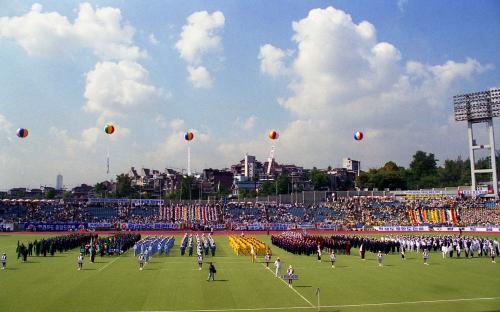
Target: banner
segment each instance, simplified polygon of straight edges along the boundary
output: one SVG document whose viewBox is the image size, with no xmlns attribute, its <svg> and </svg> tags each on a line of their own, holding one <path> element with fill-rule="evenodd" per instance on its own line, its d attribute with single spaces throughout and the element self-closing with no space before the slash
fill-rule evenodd
<svg viewBox="0 0 500 312">
<path fill-rule="evenodd" d="M 422 231 L 429 231 L 429 226 L 374 226 L 374 229 L 378 231 L 402 231 L 400 232 L 409 231 L 416 231 L 414 232 Z"/>
<path fill-rule="evenodd" d="M 180 225 L 178 224 L 166 223 L 156 223 L 146 224 L 126 223 L 121 223 L 119 227 L 123 230 L 176 230 L 180 229 Z"/>
<path fill-rule="evenodd" d="M 317 228 L 322 229 L 332 229 L 336 230 L 337 229 L 341 226 L 338 225 L 332 224 L 322 224 Z"/>
<path fill-rule="evenodd" d="M 472 226 L 468 227 L 435 227 L 432 229 L 433 231 L 444 232 L 458 232 L 461 230 L 464 232 L 492 232 L 496 233 L 500 232 L 500 226 L 481 227 L 477 227 Z"/>
<path fill-rule="evenodd" d="M 315 224 L 298 224 L 296 227 L 299 229 L 314 229 L 316 228 Z"/>
<path fill-rule="evenodd" d="M 104 230 L 110 230 L 114 228 L 112 223 L 88 223 L 87 226 L 88 229 L 90 229 L 97 230 L 95 229 Z"/>
<path fill-rule="evenodd" d="M 397 232 L 398 231 L 402 232 L 407 231 L 413 231 L 417 232 L 422 231 L 427 231 L 448 232 L 459 232 L 461 228 L 462 232 L 485 232 L 500 233 L 500 226 L 478 227 L 471 226 L 467 227 L 440 227 L 418 226 L 375 226 L 374 229 L 378 231 L 393 231 Z"/>
<path fill-rule="evenodd" d="M 260 223 L 255 223 L 257 224 L 248 224 L 247 226 L 247 230 L 257 231 L 260 230 L 265 230 L 265 225 Z"/>
<path fill-rule="evenodd" d="M 29 231 L 74 231 L 87 228 L 87 223 L 51 223 L 51 224 L 32 222 L 28 222 L 30 223 L 24 223 L 24 230 Z"/>
<path fill-rule="evenodd" d="M 88 200 L 88 204 L 122 204 L 143 205 L 150 205 L 154 206 L 155 205 L 160 206 L 158 205 L 163 205 L 164 201 L 165 200 L 151 199 L 138 199 L 116 198 L 89 198 Z"/>
<path fill-rule="evenodd" d="M 0 223 L 0 232 L 9 232 L 14 231 L 14 224 L 12 223 Z"/>
<path fill-rule="evenodd" d="M 130 203 L 130 199 L 111 198 L 89 198 L 88 200 L 88 204 L 119 204 L 128 204 Z"/>
<path fill-rule="evenodd" d="M 288 224 L 272 223 L 273 224 L 269 224 L 269 229 L 275 231 L 284 231 L 290 229 Z"/>
</svg>

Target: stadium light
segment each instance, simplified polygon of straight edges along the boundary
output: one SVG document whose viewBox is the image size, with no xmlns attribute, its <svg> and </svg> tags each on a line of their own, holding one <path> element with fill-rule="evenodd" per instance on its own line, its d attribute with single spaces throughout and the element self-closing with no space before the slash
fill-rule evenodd
<svg viewBox="0 0 500 312">
<path fill-rule="evenodd" d="M 486 91 L 458 95 L 453 97 L 455 118 L 456 121 L 468 121 L 468 134 L 471 174 L 471 191 L 476 191 L 476 174 L 491 174 L 491 181 L 494 192 L 493 196 L 498 196 L 498 183 L 496 171 L 495 146 L 493 124 L 493 117 L 500 117 L 500 89 L 493 89 Z M 487 123 L 489 144 L 485 145 L 477 145 L 475 140 L 472 126 L 475 123 Z M 475 169 L 475 165 L 474 150 L 489 149 L 490 155 L 491 169 Z"/>
</svg>

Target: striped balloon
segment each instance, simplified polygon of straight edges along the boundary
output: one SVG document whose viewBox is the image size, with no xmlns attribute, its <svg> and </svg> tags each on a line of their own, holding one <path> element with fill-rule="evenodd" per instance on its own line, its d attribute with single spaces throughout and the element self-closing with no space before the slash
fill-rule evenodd
<svg viewBox="0 0 500 312">
<path fill-rule="evenodd" d="M 359 131 L 355 133 L 354 134 L 354 139 L 358 141 L 362 140 L 364 136 L 363 134 L 364 133 Z"/>
<path fill-rule="evenodd" d="M 194 135 L 193 132 L 189 131 L 187 132 L 186 132 L 184 137 L 186 141 L 190 141 L 194 139 Z"/>
<path fill-rule="evenodd" d="M 19 128 L 16 133 L 19 138 L 26 138 L 28 135 L 28 130 L 24 128 Z"/>
<path fill-rule="evenodd" d="M 277 131 L 273 130 L 271 131 L 270 131 L 268 135 L 271 140 L 275 140 L 279 138 L 279 135 Z"/>
<path fill-rule="evenodd" d="M 115 127 L 110 123 L 108 123 L 104 128 L 105 133 L 106 133 L 110 135 L 114 133 L 115 129 Z"/>
</svg>

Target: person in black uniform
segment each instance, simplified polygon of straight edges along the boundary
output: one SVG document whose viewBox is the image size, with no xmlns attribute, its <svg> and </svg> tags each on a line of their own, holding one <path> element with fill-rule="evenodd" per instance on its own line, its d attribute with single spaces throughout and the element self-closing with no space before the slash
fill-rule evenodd
<svg viewBox="0 0 500 312">
<path fill-rule="evenodd" d="M 211 281 L 210 280 L 214 281 L 215 279 L 215 275 L 216 271 L 215 267 L 212 262 L 210 262 L 209 267 L 209 275 L 207 281 Z"/>
</svg>

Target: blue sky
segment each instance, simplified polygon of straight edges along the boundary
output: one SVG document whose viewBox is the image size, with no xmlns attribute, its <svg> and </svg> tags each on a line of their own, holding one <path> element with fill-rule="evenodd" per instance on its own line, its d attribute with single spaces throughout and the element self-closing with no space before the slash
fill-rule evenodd
<svg viewBox="0 0 500 312">
<path fill-rule="evenodd" d="M 62 173 L 68 187 L 81 182 L 94 183 L 106 178 L 105 158 L 109 150 L 112 175 L 127 171 L 130 166 L 186 168 L 186 146 L 181 134 L 190 129 L 195 132 L 195 140 L 191 143 L 193 168 L 227 167 L 241 159 L 246 152 L 265 160 L 272 144 L 265 135 L 270 129 L 278 129 L 281 138 L 276 142 L 276 157 L 279 162 L 291 162 L 308 167 L 338 166 L 345 155 L 361 160 L 363 168 L 378 166 L 391 159 L 405 166 L 417 149 L 434 152 L 440 160 L 467 154 L 465 125 L 453 122 L 452 95 L 500 86 L 498 51 L 500 47 L 500 3 L 496 1 L 93 1 L 88 3 L 76 1 L 5 1 L 0 6 L 0 153 L 0 189 L 21 185 L 35 187 L 54 184 L 56 173 Z M 107 122 L 113 122 L 118 130 L 112 137 L 105 135 L 102 129 Z M 15 129 L 27 127 L 31 134 L 24 140 L 15 138 Z M 352 133 L 359 130 L 366 134 L 362 142 L 352 141 Z"/>
</svg>

